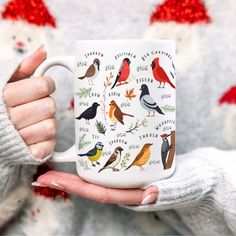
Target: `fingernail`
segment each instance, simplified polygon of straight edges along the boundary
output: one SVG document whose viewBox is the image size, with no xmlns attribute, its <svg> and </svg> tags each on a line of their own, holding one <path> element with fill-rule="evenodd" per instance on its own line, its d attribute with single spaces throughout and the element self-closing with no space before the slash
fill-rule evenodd
<svg viewBox="0 0 236 236">
<path fill-rule="evenodd" d="M 32 182 L 31 185 L 35 187 L 45 187 L 47 186 L 40 184 L 42 183 L 36 182 Z"/>
<path fill-rule="evenodd" d="M 63 186 L 62 186 L 56 182 L 54 181 L 52 181 L 51 184 L 52 187 L 56 189 L 63 190 L 64 189 Z"/>
<path fill-rule="evenodd" d="M 142 200 L 141 205 L 146 205 L 152 203 L 156 200 L 156 196 L 154 194 L 150 194 L 148 195 Z"/>
</svg>

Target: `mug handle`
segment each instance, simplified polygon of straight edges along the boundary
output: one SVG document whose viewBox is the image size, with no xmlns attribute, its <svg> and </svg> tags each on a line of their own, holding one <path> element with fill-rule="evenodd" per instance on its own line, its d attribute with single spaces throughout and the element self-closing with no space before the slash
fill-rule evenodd
<svg viewBox="0 0 236 236">
<path fill-rule="evenodd" d="M 47 59 L 37 68 L 34 74 L 35 77 L 42 76 L 45 74 L 48 69 L 54 66 L 63 66 L 74 74 L 74 68 L 75 58 L 72 56 L 57 56 L 59 57 L 55 57 Z M 74 145 L 67 150 L 63 152 L 55 152 L 49 156 L 51 156 L 51 157 L 50 161 L 59 163 L 62 162 L 76 162 L 75 155 L 76 157 L 76 152 L 75 145 Z"/>
</svg>

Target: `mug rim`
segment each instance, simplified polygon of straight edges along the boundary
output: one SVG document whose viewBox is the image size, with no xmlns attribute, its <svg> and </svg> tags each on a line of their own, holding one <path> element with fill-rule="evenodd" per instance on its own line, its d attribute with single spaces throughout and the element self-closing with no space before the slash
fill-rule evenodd
<svg viewBox="0 0 236 236">
<path fill-rule="evenodd" d="M 176 41 L 171 39 L 157 39 L 141 38 L 138 38 L 134 39 L 96 39 L 80 40 L 76 40 L 76 45 L 78 44 L 95 43 L 162 43 L 171 45 L 171 44 L 175 46 L 176 45 Z"/>
</svg>

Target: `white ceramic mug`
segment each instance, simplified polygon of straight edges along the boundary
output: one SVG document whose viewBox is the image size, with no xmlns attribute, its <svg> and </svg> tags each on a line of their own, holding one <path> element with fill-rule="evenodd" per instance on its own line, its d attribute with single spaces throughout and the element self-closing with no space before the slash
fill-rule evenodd
<svg viewBox="0 0 236 236">
<path fill-rule="evenodd" d="M 64 56 L 47 59 L 37 70 L 35 76 L 43 75 L 51 67 L 57 65 L 64 66 L 74 74 L 75 140 L 75 145 L 65 152 L 61 153 L 55 152 L 52 157 L 53 162 L 75 162 L 78 174 L 85 180 L 96 184 L 114 188 L 130 188 L 143 187 L 158 180 L 170 177 L 175 170 L 175 127 L 176 119 L 175 112 L 176 108 L 175 45 L 174 41 L 168 40 L 90 40 L 86 41 L 79 41 L 75 44 L 73 56 Z"/>
</svg>

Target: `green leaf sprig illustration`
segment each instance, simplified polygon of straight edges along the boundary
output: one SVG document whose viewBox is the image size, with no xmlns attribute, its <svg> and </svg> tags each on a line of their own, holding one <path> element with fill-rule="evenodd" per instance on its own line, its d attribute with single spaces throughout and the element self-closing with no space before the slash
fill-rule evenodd
<svg viewBox="0 0 236 236">
<path fill-rule="evenodd" d="M 122 169 L 125 169 L 127 167 L 127 163 L 130 159 L 130 153 L 126 153 L 123 159 L 122 160 L 120 165 Z"/>
<path fill-rule="evenodd" d="M 174 112 L 176 110 L 174 106 L 166 105 L 163 107 L 162 106 L 163 111 L 168 112 Z"/>
<path fill-rule="evenodd" d="M 84 168 L 84 170 L 89 170 L 90 168 L 88 166 L 87 160 L 79 159 L 78 162 L 80 166 Z"/>
<path fill-rule="evenodd" d="M 106 127 L 100 120 L 100 122 L 96 120 L 96 124 L 95 125 L 97 129 L 98 132 L 105 135 L 106 131 Z"/>
<path fill-rule="evenodd" d="M 137 121 L 135 123 L 131 123 L 130 127 L 129 128 L 126 132 L 126 133 L 130 133 L 134 134 L 135 131 L 138 131 L 138 128 L 142 126 L 145 128 L 147 128 L 148 124 L 148 120 L 145 118 L 141 121 L 140 122 L 138 118 Z"/>
<path fill-rule="evenodd" d="M 75 94 L 80 97 L 78 98 L 85 98 L 89 96 L 92 90 L 92 88 L 80 88 L 78 92 Z"/>
<path fill-rule="evenodd" d="M 83 134 L 83 135 L 79 137 L 78 148 L 79 150 L 89 145 L 90 144 L 92 143 L 90 141 L 86 141 L 86 134 Z"/>
</svg>

